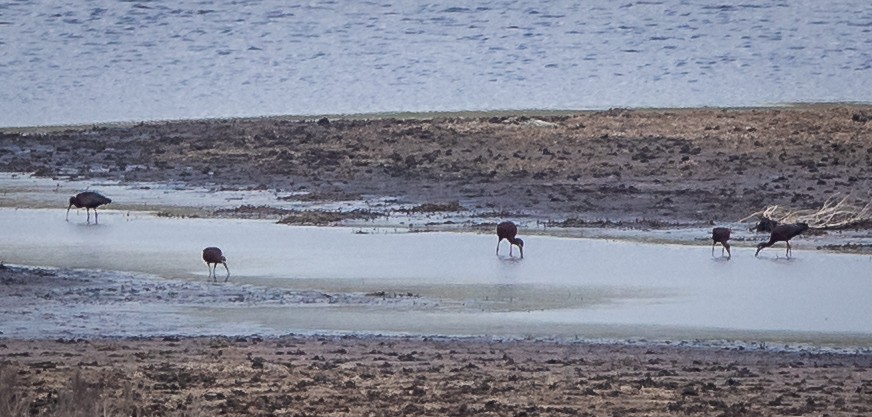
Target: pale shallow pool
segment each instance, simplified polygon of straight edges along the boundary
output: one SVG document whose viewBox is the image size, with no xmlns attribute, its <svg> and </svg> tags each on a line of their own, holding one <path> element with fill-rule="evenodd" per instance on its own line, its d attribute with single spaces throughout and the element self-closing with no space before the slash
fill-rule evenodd
<svg viewBox="0 0 872 417">
<path fill-rule="evenodd" d="M 872 305 L 866 301 L 872 290 L 872 257 L 834 254 L 811 250 L 801 239 L 794 243 L 794 258 L 785 260 L 781 244 L 766 250 L 757 259 L 750 247 L 737 247 L 731 260 L 711 256 L 710 246 L 654 244 L 612 240 L 526 236 L 525 259 L 508 258 L 505 241 L 499 257 L 494 254 L 496 236 L 471 233 L 388 233 L 391 229 L 370 229 L 366 234 L 355 228 L 292 227 L 259 220 L 161 218 L 142 212 L 101 211 L 99 225 L 85 224 L 85 211 L 71 212 L 69 223 L 64 220 L 64 209 L 0 209 L 0 259 L 9 264 L 126 272 L 143 275 L 148 282 L 199 283 L 204 296 L 165 305 L 167 326 L 143 325 L 143 333 L 183 333 L 187 334 L 329 332 L 483 335 L 513 337 L 699 339 L 749 339 L 793 343 L 842 343 L 864 346 L 872 339 Z M 260 302 L 226 295 L 242 288 L 253 294 L 272 291 L 311 291 L 336 297 L 337 302 Z M 199 253 L 206 245 L 223 248 L 232 274 L 229 284 L 204 284 L 207 272 Z M 136 320 L 112 320 L 83 332 L 93 335 L 136 335 Z M 161 321 L 162 302 L 143 298 L 141 304 L 127 302 L 124 307 Z M 76 305 L 59 303 L 57 309 L 77 309 Z M 106 315 L 113 315 L 113 306 L 105 305 Z"/>
</svg>

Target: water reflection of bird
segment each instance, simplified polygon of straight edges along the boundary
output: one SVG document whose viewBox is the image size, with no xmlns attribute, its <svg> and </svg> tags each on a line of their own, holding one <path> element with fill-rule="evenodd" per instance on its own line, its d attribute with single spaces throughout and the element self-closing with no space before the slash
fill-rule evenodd
<svg viewBox="0 0 872 417">
<path fill-rule="evenodd" d="M 523 249 L 524 243 L 522 239 L 516 237 L 518 229 L 514 223 L 510 221 L 505 221 L 497 224 L 497 229 L 498 243 L 496 249 L 496 254 L 499 255 L 499 246 L 502 240 L 505 239 L 510 243 L 510 250 L 509 255 L 512 256 L 512 245 L 518 245 L 520 252 L 520 257 L 523 258 Z"/>
<path fill-rule="evenodd" d="M 220 248 L 214 247 L 208 247 L 203 250 L 203 259 L 206 263 L 209 271 L 209 277 L 212 277 L 217 283 L 217 278 L 215 271 L 218 263 L 223 264 L 227 272 L 225 283 L 229 279 L 230 273 L 226 263 L 226 259 Z"/>
<path fill-rule="evenodd" d="M 786 242 L 786 256 L 789 257 L 792 251 L 789 241 L 792 238 L 797 236 L 810 228 L 806 223 L 797 223 L 795 224 L 781 224 L 772 228 L 770 238 L 768 242 L 762 242 L 757 245 L 757 251 L 755 257 L 764 248 L 771 246 L 777 242 L 782 241 Z"/>
<path fill-rule="evenodd" d="M 714 252 L 716 244 L 719 243 L 723 245 L 722 252 L 722 256 L 725 249 L 729 257 L 731 257 L 729 240 L 731 233 L 731 229 L 723 227 L 717 227 L 712 230 L 712 238 L 713 242 L 712 247 L 712 256 L 714 256 Z"/>
<path fill-rule="evenodd" d="M 69 212 L 72 206 L 79 208 L 85 207 L 88 215 L 87 220 L 89 223 L 90 219 L 90 209 L 94 209 L 95 215 L 95 225 L 97 222 L 97 207 L 111 203 L 112 200 L 96 192 L 90 191 L 77 194 L 77 195 L 70 197 L 68 209 L 66 215 L 66 220 L 68 220 Z"/>
</svg>

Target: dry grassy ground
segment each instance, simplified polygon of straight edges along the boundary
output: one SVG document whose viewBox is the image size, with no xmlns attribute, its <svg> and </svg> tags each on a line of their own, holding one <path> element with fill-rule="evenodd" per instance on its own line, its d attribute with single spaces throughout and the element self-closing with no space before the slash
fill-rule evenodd
<svg viewBox="0 0 872 417">
<path fill-rule="evenodd" d="M 639 346 L 596 344 L 564 344 L 524 341 L 446 340 L 376 337 L 285 337 L 277 339 L 223 338 L 70 341 L 0 341 L 0 415 L 15 417 L 22 415 L 251 416 L 655 416 L 680 415 L 749 416 L 863 416 L 872 414 L 872 355 L 817 354 L 670 346 Z M 79 409 L 99 412 L 77 414 Z M 7 410 L 22 409 L 18 415 Z"/>
</svg>

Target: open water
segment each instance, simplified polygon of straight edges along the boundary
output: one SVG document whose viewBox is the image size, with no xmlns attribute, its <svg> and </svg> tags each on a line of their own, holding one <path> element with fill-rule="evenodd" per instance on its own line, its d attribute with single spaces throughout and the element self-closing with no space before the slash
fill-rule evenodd
<svg viewBox="0 0 872 417">
<path fill-rule="evenodd" d="M 597 109 L 615 107 L 763 106 L 802 102 L 872 102 L 872 1 L 763 0 L 740 3 L 699 0 L 627 1 L 538 1 L 491 0 L 466 2 L 324 0 L 299 3 L 251 0 L 147 1 L 96 0 L 46 2 L 0 1 L 0 127 L 210 117 L 516 109 Z"/>
</svg>

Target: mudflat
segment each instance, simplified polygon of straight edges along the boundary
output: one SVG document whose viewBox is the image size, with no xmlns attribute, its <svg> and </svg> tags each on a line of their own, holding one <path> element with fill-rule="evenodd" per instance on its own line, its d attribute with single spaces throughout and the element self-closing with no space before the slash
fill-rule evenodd
<svg viewBox="0 0 872 417">
<path fill-rule="evenodd" d="M 8 129 L 0 135 L 0 170 L 58 178 L 172 182 L 223 189 L 273 189 L 279 192 L 307 192 L 307 200 L 333 200 L 368 195 L 391 195 L 412 203 L 494 211 L 509 216 L 530 215 L 560 223 L 619 222 L 642 220 L 652 223 L 687 224 L 732 222 L 771 205 L 800 209 L 816 208 L 834 196 L 862 205 L 870 201 L 869 166 L 872 159 L 872 107 L 856 105 L 819 105 L 782 108 L 740 109 L 613 110 L 600 112 L 507 114 L 400 117 L 294 119 L 278 118 L 152 122 L 127 125 L 57 128 Z"/>
<path fill-rule="evenodd" d="M 817 207 L 836 194 L 860 205 L 870 200 L 869 166 L 872 161 L 872 106 L 821 105 L 765 109 L 612 110 L 601 112 L 373 117 L 281 118 L 156 122 L 107 126 L 7 129 L 0 134 L 0 170 L 55 178 L 167 182 L 224 189 L 273 189 L 283 192 L 307 191 L 309 200 L 337 200 L 363 195 L 392 195 L 415 204 L 492 210 L 508 217 L 534 216 L 569 225 L 592 223 L 604 225 L 641 220 L 646 224 L 694 225 L 734 221 L 772 204 L 801 209 Z M 228 416 L 563 415 L 596 416 L 641 415 L 768 416 L 772 415 L 855 416 L 872 414 L 872 355 L 865 352 L 779 351 L 777 347 L 731 348 L 655 343 L 613 343 L 437 337 L 290 335 L 276 338 L 172 337 L 76 340 L 18 340 L 0 337 L 0 416 L 47 415 Z"/>
</svg>

